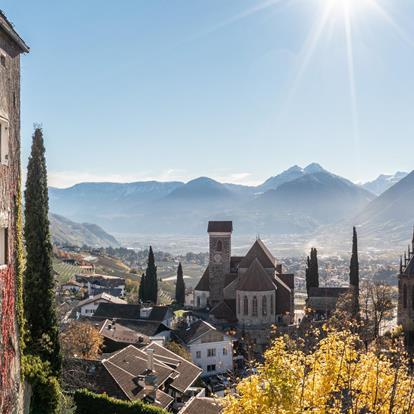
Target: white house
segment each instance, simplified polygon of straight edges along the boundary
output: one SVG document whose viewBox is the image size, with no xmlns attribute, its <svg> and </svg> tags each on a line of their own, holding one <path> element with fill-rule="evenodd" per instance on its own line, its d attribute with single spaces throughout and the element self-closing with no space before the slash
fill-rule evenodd
<svg viewBox="0 0 414 414">
<path fill-rule="evenodd" d="M 205 321 L 199 320 L 193 323 L 185 330 L 182 330 L 177 334 L 191 353 L 193 362 L 203 370 L 203 375 L 206 376 L 224 373 L 233 370 L 233 342 L 231 337 L 220 331 Z"/>
<path fill-rule="evenodd" d="M 123 304 L 127 304 L 127 302 L 123 300 L 109 294 L 105 293 L 100 294 L 96 295 L 82 301 L 77 305 L 77 319 L 81 316 L 92 317 L 101 303 L 110 303 Z"/>
<path fill-rule="evenodd" d="M 82 284 L 86 288 L 88 289 L 88 295 L 96 295 L 102 293 L 107 293 L 113 296 L 121 297 L 125 295 L 125 279 L 121 277 L 107 275 L 95 274 L 81 274 L 76 276 L 76 281 Z"/>
</svg>

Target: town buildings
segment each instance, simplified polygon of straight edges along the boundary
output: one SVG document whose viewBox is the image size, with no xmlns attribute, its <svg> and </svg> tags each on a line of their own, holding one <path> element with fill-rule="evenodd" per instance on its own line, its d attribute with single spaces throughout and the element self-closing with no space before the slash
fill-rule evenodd
<svg viewBox="0 0 414 414">
<path fill-rule="evenodd" d="M 18 236 L 16 226 L 16 210 L 20 201 L 18 194 L 20 182 L 20 54 L 29 52 L 29 48 L 17 33 L 4 14 L 0 10 L 0 320 L 1 324 L 0 331 L 0 412 L 13 413 L 19 403 L 20 391 L 19 352 L 18 331 L 16 315 L 16 275 L 15 271 L 16 261 L 16 240 Z"/>
</svg>

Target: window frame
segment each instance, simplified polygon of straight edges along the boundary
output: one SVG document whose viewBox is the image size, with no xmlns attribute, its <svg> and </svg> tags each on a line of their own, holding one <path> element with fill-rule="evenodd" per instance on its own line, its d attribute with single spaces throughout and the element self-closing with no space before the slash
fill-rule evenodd
<svg viewBox="0 0 414 414">
<path fill-rule="evenodd" d="M 9 164 L 9 155 L 10 135 L 10 130 L 9 123 L 8 119 L 0 115 L 0 164 L 6 166 L 10 165 Z"/>
<path fill-rule="evenodd" d="M 9 231 L 8 227 L 0 227 L 0 269 L 2 269 L 6 268 L 10 264 L 9 259 Z"/>
</svg>

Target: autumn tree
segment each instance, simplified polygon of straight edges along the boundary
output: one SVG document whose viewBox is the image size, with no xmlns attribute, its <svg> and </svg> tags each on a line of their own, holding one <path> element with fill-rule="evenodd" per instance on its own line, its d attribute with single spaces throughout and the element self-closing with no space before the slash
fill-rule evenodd
<svg viewBox="0 0 414 414">
<path fill-rule="evenodd" d="M 72 322 L 66 330 L 61 335 L 62 348 L 66 357 L 73 358 L 73 357 L 87 359 L 97 359 L 100 355 L 103 343 L 103 338 L 100 334 L 97 328 L 88 323 Z"/>
<path fill-rule="evenodd" d="M 235 393 L 228 396 L 223 400 L 224 414 L 247 414 L 302 413 L 306 412 L 319 413 L 389 413 L 400 414 L 414 412 L 414 400 L 413 379 L 410 374 L 403 350 L 399 348 L 384 354 L 366 350 L 357 334 L 347 330 L 342 332 L 328 331 L 320 341 L 314 352 L 307 354 L 297 348 L 293 348 L 284 337 L 278 338 L 270 349 L 265 352 L 265 362 L 258 366 L 255 374 L 239 382 Z"/>
</svg>

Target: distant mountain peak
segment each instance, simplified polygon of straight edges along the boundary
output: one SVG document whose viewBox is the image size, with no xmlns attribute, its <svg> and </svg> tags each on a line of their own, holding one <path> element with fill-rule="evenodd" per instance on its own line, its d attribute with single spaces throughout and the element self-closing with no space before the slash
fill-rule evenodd
<svg viewBox="0 0 414 414">
<path fill-rule="evenodd" d="M 375 180 L 362 184 L 362 187 L 375 194 L 380 195 L 396 184 L 408 175 L 408 173 L 399 171 L 394 174 L 382 174 L 378 176 Z"/>
<path fill-rule="evenodd" d="M 303 171 L 307 174 L 313 174 L 321 172 L 327 172 L 320 164 L 316 163 L 312 163 L 305 167 Z"/>
</svg>

